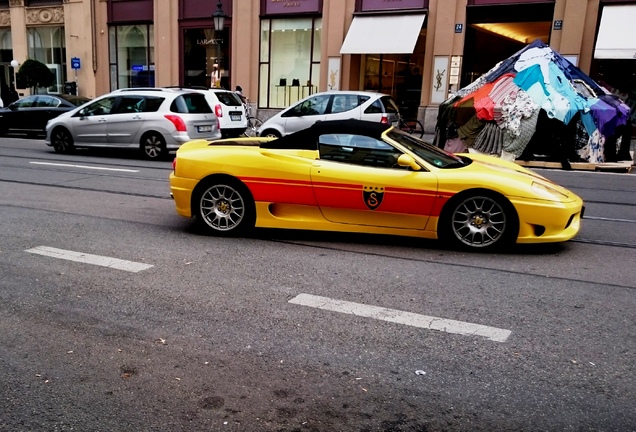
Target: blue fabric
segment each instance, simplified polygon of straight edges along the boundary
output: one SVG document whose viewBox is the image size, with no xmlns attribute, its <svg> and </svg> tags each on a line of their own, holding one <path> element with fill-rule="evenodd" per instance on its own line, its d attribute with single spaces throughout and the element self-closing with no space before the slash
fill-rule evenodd
<svg viewBox="0 0 636 432">
<path fill-rule="evenodd" d="M 588 109 L 588 102 L 576 92 L 563 72 L 555 63 L 551 62 L 548 67 L 550 72 L 550 83 L 553 88 L 569 102 L 569 108 L 562 119 L 565 124 L 569 124 L 570 121 L 578 111 L 582 110 L 584 111 Z"/>
</svg>

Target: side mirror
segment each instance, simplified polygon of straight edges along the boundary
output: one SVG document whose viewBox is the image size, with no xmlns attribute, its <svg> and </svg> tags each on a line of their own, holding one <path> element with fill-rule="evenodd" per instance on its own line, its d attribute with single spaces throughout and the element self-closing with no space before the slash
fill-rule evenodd
<svg viewBox="0 0 636 432">
<path fill-rule="evenodd" d="M 412 156 L 405 154 L 401 154 L 398 158 L 397 162 L 399 166 L 410 167 L 413 171 L 417 171 L 421 170 L 421 167 L 420 167 Z"/>
</svg>

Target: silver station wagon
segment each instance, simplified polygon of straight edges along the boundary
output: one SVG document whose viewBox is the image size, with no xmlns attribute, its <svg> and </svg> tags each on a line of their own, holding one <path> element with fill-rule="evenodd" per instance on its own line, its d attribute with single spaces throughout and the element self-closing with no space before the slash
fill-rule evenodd
<svg viewBox="0 0 636 432">
<path fill-rule="evenodd" d="M 139 148 L 148 159 L 166 159 L 169 151 L 178 149 L 181 144 L 193 139 L 212 139 L 221 137 L 217 120 L 204 95 L 199 92 L 182 89 L 152 88 L 132 88 L 113 91 L 49 121 L 46 127 L 46 144 L 59 153 L 71 152 L 77 147 L 108 147 Z"/>
</svg>

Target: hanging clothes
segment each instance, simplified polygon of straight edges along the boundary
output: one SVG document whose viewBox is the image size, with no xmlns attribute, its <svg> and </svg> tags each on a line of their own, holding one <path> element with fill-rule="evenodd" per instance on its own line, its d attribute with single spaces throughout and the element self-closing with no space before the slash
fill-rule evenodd
<svg viewBox="0 0 636 432">
<path fill-rule="evenodd" d="M 496 123 L 487 122 L 475 140 L 473 148 L 481 153 L 499 156 L 501 153 L 503 146 L 503 131 L 498 127 Z"/>
<path fill-rule="evenodd" d="M 485 122 L 481 120 L 475 115 L 467 122 L 462 126 L 457 129 L 458 134 L 460 138 L 464 140 L 465 145 L 471 148 L 475 140 L 481 130 L 484 126 Z"/>
<path fill-rule="evenodd" d="M 515 99 L 519 88 L 514 82 L 514 74 L 508 73 L 499 78 L 496 82 L 488 96 L 493 101 L 493 120 L 500 124 L 502 121 L 502 104 L 505 98 L 509 96 Z"/>
<path fill-rule="evenodd" d="M 536 130 L 539 113 L 540 110 L 537 108 L 526 117 L 524 116 L 520 118 L 518 131 L 514 132 L 507 129 L 504 130 L 502 144 L 503 150 L 517 158 L 521 156 L 527 145 L 530 141 Z"/>
</svg>

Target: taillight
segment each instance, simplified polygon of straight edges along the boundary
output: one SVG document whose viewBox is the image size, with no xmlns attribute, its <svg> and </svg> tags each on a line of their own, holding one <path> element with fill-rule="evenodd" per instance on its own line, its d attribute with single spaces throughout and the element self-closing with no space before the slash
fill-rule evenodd
<svg viewBox="0 0 636 432">
<path fill-rule="evenodd" d="M 389 124 L 388 116 L 385 114 L 383 114 L 380 121 L 383 124 Z"/>
<path fill-rule="evenodd" d="M 178 132 L 187 132 L 187 128 L 185 123 L 182 118 L 176 115 L 165 115 L 164 117 L 173 123 Z"/>
<path fill-rule="evenodd" d="M 218 117 L 222 117 L 223 115 L 222 108 L 220 104 L 216 104 L 215 107 L 215 115 Z"/>
<path fill-rule="evenodd" d="M 177 158 L 176 157 L 173 159 L 172 168 L 173 172 L 177 172 L 176 171 Z"/>
</svg>

